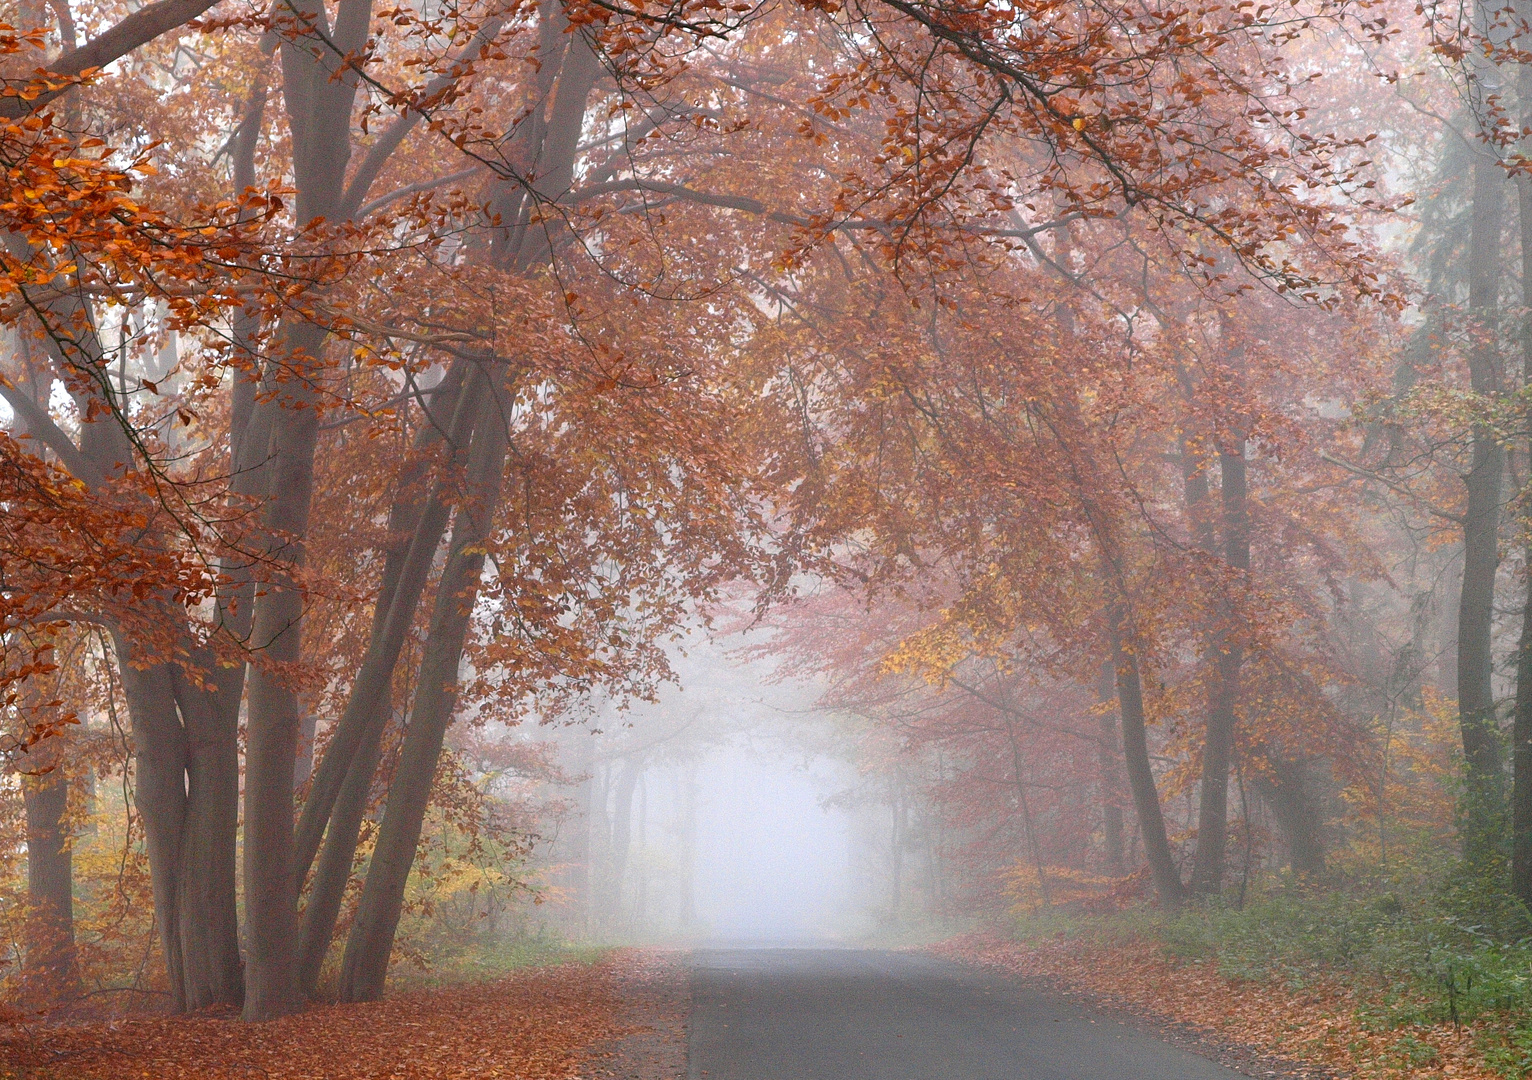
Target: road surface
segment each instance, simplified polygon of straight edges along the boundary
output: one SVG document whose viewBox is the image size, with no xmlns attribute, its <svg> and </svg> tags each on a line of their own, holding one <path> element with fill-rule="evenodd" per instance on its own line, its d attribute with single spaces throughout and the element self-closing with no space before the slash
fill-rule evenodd
<svg viewBox="0 0 1532 1080">
<path fill-rule="evenodd" d="M 694 953 L 688 1061 L 689 1080 L 1233 1080 L 1241 1075 L 1068 1001 L 927 955 L 876 950 L 785 949 L 703 949 Z"/>
</svg>

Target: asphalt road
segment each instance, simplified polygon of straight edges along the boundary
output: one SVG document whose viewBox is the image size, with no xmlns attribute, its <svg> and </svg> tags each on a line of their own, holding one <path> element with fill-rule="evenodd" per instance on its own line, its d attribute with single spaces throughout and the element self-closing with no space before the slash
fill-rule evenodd
<svg viewBox="0 0 1532 1080">
<path fill-rule="evenodd" d="M 703 949 L 694 953 L 688 1063 L 690 1080 L 1231 1080 L 1242 1075 L 1056 996 L 1020 988 L 1007 980 L 923 955 L 875 950 L 829 949 Z"/>
</svg>

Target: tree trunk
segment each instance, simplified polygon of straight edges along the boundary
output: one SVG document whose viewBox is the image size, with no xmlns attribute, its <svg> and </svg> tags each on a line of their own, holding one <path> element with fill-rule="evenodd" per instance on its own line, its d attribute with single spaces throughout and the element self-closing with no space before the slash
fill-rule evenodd
<svg viewBox="0 0 1532 1080">
<path fill-rule="evenodd" d="M 1184 901 L 1184 889 L 1169 846 L 1163 815 L 1148 753 L 1146 722 L 1143 705 L 1141 681 L 1136 656 L 1126 650 L 1120 636 L 1114 635 L 1112 645 L 1122 729 L 1125 763 L 1144 850 L 1161 904 L 1174 910 Z"/>
<path fill-rule="evenodd" d="M 350 874 L 388 719 L 392 715 L 391 682 L 404 641 L 412 624 L 451 509 L 450 489 L 459 482 L 454 465 L 465 455 L 474 419 L 479 410 L 477 390 L 483 387 L 483 377 L 475 372 L 450 402 L 454 412 L 446 432 L 452 451 L 445 475 L 438 478 L 423 508 L 417 498 L 402 496 L 391 514 L 391 524 L 413 528 L 406 547 L 390 549 L 368 651 L 299 822 L 298 876 L 305 877 L 319 831 L 326 826 L 323 849 L 304 913 L 299 948 L 300 988 L 305 995 L 313 995 L 332 939 Z"/>
<path fill-rule="evenodd" d="M 240 671 L 218 670 L 210 649 L 202 649 L 194 658 L 200 667 L 216 671 L 214 694 L 192 685 L 179 667 L 171 667 L 172 691 L 180 708 L 186 740 L 186 797 L 180 847 L 180 872 L 176 884 L 185 1007 L 192 1010 L 243 1002 L 243 976 L 236 897 L 236 851 L 238 824 L 239 760 L 237 718 Z"/>
<path fill-rule="evenodd" d="M 1124 820 L 1121 799 L 1121 747 L 1116 710 L 1102 713 L 1098 719 L 1097 745 L 1106 869 L 1108 876 L 1120 877 L 1125 874 Z M 1115 680 L 1111 664 L 1103 664 L 1098 695 L 1103 704 L 1115 700 Z"/>
<path fill-rule="evenodd" d="M 272 425 L 269 488 L 263 523 L 268 535 L 271 578 L 255 602 L 251 647 L 263 661 L 252 666 L 249 677 L 245 781 L 245 893 L 247 957 L 244 1014 L 247 1020 L 273 1019 L 299 1008 L 296 956 L 297 928 L 292 781 L 303 709 L 287 671 L 302 661 L 303 593 L 292 574 L 301 564 L 312 500 L 314 459 L 318 430 L 316 377 L 326 330 L 312 323 L 288 326 L 280 351 L 296 371 L 283 380 Z"/>
<path fill-rule="evenodd" d="M 76 997 L 80 988 L 73 919 L 71 838 L 67 827 L 68 783 L 63 769 L 54 760 L 52 769 L 39 775 L 23 777 L 21 782 L 26 822 L 28 905 L 24 933 L 23 1000 L 32 1005 L 50 1004 Z"/>
<path fill-rule="evenodd" d="M 1228 818 L 1228 781 L 1236 719 L 1243 646 L 1232 632 L 1235 607 L 1227 597 L 1220 604 L 1224 625 L 1212 636 L 1216 675 L 1208 714 L 1203 752 L 1198 832 L 1191 883 L 1192 892 L 1202 895 L 1216 895 L 1221 891 L 1227 844 Z M 1249 569 L 1248 515 L 1243 434 L 1235 434 L 1233 447 L 1220 452 L 1222 505 L 1224 533 L 1224 560 L 1229 570 L 1238 572 L 1229 587 L 1242 582 Z"/>
<path fill-rule="evenodd" d="M 1500 751 L 1492 684 L 1492 627 L 1495 577 L 1498 564 L 1498 530 L 1504 454 L 1494 429 L 1482 424 L 1473 430 L 1472 465 L 1466 481 L 1467 503 L 1463 525 L 1464 561 L 1458 623 L 1458 690 L 1461 732 L 1465 758 L 1465 855 L 1476 861 L 1493 858 L 1503 820 Z M 1505 175 L 1492 156 L 1481 148 L 1473 165 L 1473 204 L 1470 241 L 1469 300 L 1473 339 L 1468 353 L 1472 387 L 1479 395 L 1494 396 L 1501 390 L 1500 362 L 1496 343 Z"/>
<path fill-rule="evenodd" d="M 1310 763 L 1278 754 L 1271 755 L 1272 777 L 1259 777 L 1255 786 L 1269 805 L 1287 843 L 1290 865 L 1293 871 L 1303 876 L 1313 877 L 1323 874 L 1325 867 L 1323 816 Z"/>
<path fill-rule="evenodd" d="M 351 687 L 345 711 L 337 723 L 301 814 L 296 835 L 296 874 L 300 884 L 306 877 L 355 757 L 362 746 L 378 744 L 390 713 L 389 689 L 400 653 L 414 618 L 453 504 L 448 494 L 456 480 L 454 472 L 464 458 L 477 403 L 472 388 L 464 393 L 465 365 L 456 361 L 432 398 L 426 421 L 416 442 L 417 460 L 402 474 L 390 514 L 385 564 L 374 612 L 367 653 Z M 418 490 L 430 471 L 434 447 L 444 439 L 448 442 L 448 460 L 441 464 L 446 474 L 435 479 L 425 499 Z M 364 767 L 368 784 L 377 763 Z M 348 874 L 352 854 L 345 855 Z"/>
<path fill-rule="evenodd" d="M 620 926 L 622 890 L 632 844 L 633 803 L 638 783 L 643 771 L 642 759 L 624 761 L 620 776 L 614 787 L 615 802 L 609 852 L 610 863 L 602 886 L 601 922 L 609 935 Z"/>
<path fill-rule="evenodd" d="M 421 667 L 416 697 L 357 912 L 343 955 L 340 994 L 343 1001 L 377 1000 L 382 994 L 410 867 L 413 862 L 445 734 L 456 699 L 456 680 L 495 511 L 499 501 L 508 442 L 505 375 L 498 375 L 491 381 L 495 391 L 483 395 L 469 453 L 465 498 L 456 515 L 448 559 L 441 578 Z"/>
<path fill-rule="evenodd" d="M 1516 689 L 1512 737 L 1512 893 L 1532 910 L 1532 545 L 1524 550 L 1524 564 L 1528 579 L 1516 659 Z M 1532 387 L 1532 178 L 1520 172 L 1516 178 L 1521 256 L 1521 276 L 1523 313 L 1520 329 L 1523 392 Z M 1532 65 L 1521 64 L 1518 71 L 1518 92 L 1522 106 L 1524 131 L 1532 124 Z M 1524 443 L 1529 476 L 1521 497 L 1532 495 L 1532 439 Z M 1518 0 L 1516 11 L 1524 26 L 1532 26 L 1532 2 Z"/>
<path fill-rule="evenodd" d="M 132 725 L 134 764 L 134 802 L 143 823 L 157 928 L 161 937 L 171 995 L 172 1012 L 182 1012 L 186 1006 L 179 914 L 180 847 L 185 820 L 187 747 L 185 733 L 177 714 L 170 666 L 159 664 L 139 669 L 134 667 L 135 652 L 123 636 L 115 634 L 118 667 Z"/>
</svg>

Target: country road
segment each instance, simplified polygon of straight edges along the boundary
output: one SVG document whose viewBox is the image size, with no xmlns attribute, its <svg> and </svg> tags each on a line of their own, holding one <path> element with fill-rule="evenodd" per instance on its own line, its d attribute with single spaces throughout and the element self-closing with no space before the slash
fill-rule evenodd
<svg viewBox="0 0 1532 1080">
<path fill-rule="evenodd" d="M 1232 1080 L 1241 1075 L 1069 1001 L 922 954 L 871 949 L 698 949 L 693 960 L 688 1065 L 690 1080 Z"/>
</svg>

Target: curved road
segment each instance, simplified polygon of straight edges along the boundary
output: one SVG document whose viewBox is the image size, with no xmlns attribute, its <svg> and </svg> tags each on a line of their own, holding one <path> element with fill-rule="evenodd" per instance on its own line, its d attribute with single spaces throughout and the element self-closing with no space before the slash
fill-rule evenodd
<svg viewBox="0 0 1532 1080">
<path fill-rule="evenodd" d="M 690 1080 L 1233 1080 L 1241 1075 L 1075 1004 L 981 972 L 920 954 L 848 949 L 705 949 L 694 952 L 688 1064 Z"/>
</svg>

